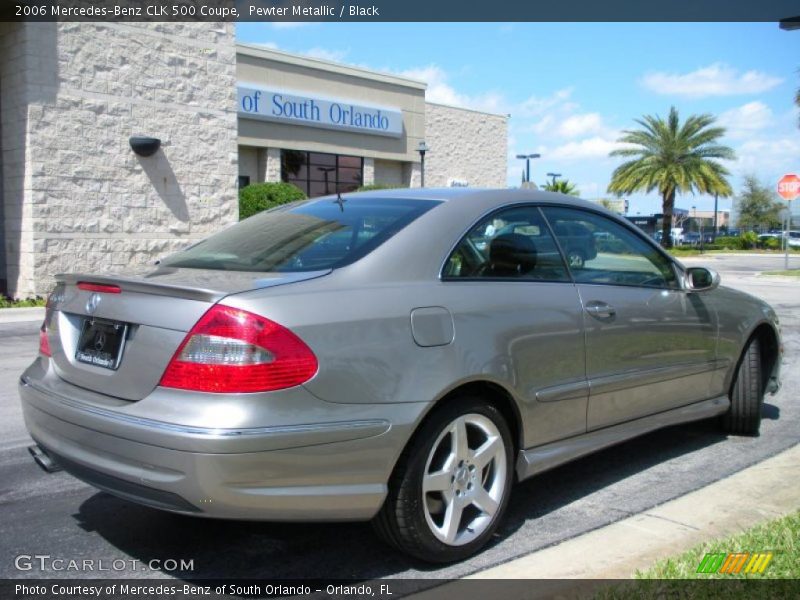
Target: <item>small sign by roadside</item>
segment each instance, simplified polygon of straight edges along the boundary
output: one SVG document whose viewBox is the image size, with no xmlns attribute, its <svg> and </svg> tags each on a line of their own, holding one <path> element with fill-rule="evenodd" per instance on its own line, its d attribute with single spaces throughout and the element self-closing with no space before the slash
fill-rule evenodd
<svg viewBox="0 0 800 600">
<path fill-rule="evenodd" d="M 791 201 L 800 195 L 800 177 L 794 173 L 790 173 L 783 176 L 778 182 L 777 191 L 779 195 L 787 201 Z"/>
</svg>

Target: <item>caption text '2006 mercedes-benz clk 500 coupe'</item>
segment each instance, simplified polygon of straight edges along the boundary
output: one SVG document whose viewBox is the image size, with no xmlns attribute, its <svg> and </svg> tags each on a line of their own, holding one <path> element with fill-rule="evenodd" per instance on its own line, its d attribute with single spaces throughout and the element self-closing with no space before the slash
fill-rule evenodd
<svg viewBox="0 0 800 600">
<path fill-rule="evenodd" d="M 24 417 L 41 461 L 54 461 L 73 475 L 124 499 L 179 513 L 218 518 L 285 521 L 372 520 L 380 536 L 410 555 L 435 562 L 457 561 L 477 551 L 494 533 L 507 505 L 513 483 L 580 456 L 664 426 L 715 417 L 729 434 L 757 434 L 764 394 L 778 389 L 781 346 L 777 317 L 769 305 L 749 295 L 719 286 L 719 275 L 705 268 L 685 268 L 629 222 L 591 203 L 537 190 L 417 189 L 336 195 L 285 205 L 251 217 L 139 272 L 58 275 L 41 331 L 39 356 L 20 378 Z"/>
</svg>

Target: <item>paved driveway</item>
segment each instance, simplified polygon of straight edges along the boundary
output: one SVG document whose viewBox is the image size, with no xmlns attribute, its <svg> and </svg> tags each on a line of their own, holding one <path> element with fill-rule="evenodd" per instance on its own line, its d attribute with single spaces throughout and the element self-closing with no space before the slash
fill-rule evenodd
<svg viewBox="0 0 800 600">
<path fill-rule="evenodd" d="M 647 509 L 724 477 L 800 442 L 800 281 L 756 276 L 759 270 L 781 268 L 783 259 L 724 256 L 686 259 L 687 264 L 707 264 L 722 272 L 724 283 L 772 300 L 783 322 L 785 347 L 784 386 L 779 395 L 767 399 L 761 438 L 726 438 L 711 421 L 670 428 L 607 450 L 523 482 L 514 491 L 507 520 L 491 546 L 480 555 L 458 565 L 435 568 L 408 559 L 378 542 L 367 524 L 324 524 L 320 525 L 218 522 L 172 515 L 128 503 L 95 490 L 62 473 L 46 476 L 30 459 L 24 447 L 29 443 L 20 419 L 15 386 L 17 376 L 35 354 L 37 323 L 0 325 L 0 550 L 0 577 L 43 576 L 39 571 L 22 573 L 13 568 L 14 557 L 20 554 L 44 554 L 67 559 L 123 560 L 184 559 L 194 560 L 194 572 L 156 573 L 159 577 L 356 578 L 458 577 L 556 543 Z M 154 576 L 128 567 L 119 573 L 62 572 L 57 575 L 71 577 Z"/>
</svg>

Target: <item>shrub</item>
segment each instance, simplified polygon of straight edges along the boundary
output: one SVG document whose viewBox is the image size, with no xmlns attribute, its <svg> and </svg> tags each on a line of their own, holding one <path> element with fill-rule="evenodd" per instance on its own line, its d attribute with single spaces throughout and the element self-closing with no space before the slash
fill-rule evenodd
<svg viewBox="0 0 800 600">
<path fill-rule="evenodd" d="M 355 190 L 357 191 L 355 192 L 374 191 L 389 189 L 405 188 L 406 186 L 397 185 L 391 184 L 377 183 L 372 184 L 364 185 Z"/>
<path fill-rule="evenodd" d="M 780 250 L 782 247 L 782 241 L 778 238 L 766 238 L 763 243 L 764 249 L 775 250 Z"/>
<path fill-rule="evenodd" d="M 733 236 L 718 236 L 716 239 L 716 243 L 720 248 L 727 249 L 743 249 L 743 246 L 741 238 Z"/>
<path fill-rule="evenodd" d="M 742 234 L 740 238 L 742 241 L 742 249 L 746 249 L 755 248 L 758 244 L 758 235 L 754 232 L 750 231 Z"/>
<path fill-rule="evenodd" d="M 271 182 L 267 183 L 259 183 L 246 186 L 239 191 L 239 219 L 243 220 L 262 211 L 284 204 L 307 198 L 304 192 L 292 184 L 280 182 Z"/>
<path fill-rule="evenodd" d="M 35 307 L 45 306 L 46 302 L 45 298 L 38 296 L 33 298 L 21 299 L 16 300 L 0 294 L 0 308 L 12 308 Z"/>
</svg>

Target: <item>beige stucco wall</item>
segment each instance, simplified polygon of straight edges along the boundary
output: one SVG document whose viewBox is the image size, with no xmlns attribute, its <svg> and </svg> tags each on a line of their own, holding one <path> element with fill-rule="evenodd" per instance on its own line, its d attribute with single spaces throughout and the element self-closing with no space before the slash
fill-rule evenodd
<svg viewBox="0 0 800 600">
<path fill-rule="evenodd" d="M 249 176 L 251 183 L 256 183 L 261 181 L 259 177 L 259 149 L 254 147 L 238 146 L 238 174 L 241 176 Z"/>
<path fill-rule="evenodd" d="M 431 103 L 426 103 L 425 140 L 430 148 L 425 160 L 425 184 L 429 187 L 449 186 L 455 180 L 466 183 L 471 187 L 506 187 L 507 169 L 508 120 L 506 116 L 486 113 Z"/>
<path fill-rule="evenodd" d="M 8 252 L 9 293 L 16 296 L 46 293 L 56 272 L 119 268 L 150 261 L 237 219 L 236 184 L 237 170 L 234 24 L 202 23 L 24 23 L 0 29 L 0 62 L 4 76 L 2 111 L 3 127 L 4 171 L 7 234 L 11 231 L 6 243 L 23 255 L 17 260 Z M 135 156 L 127 141 L 135 134 L 161 138 L 162 149 L 148 159 Z M 17 139 L 23 148 L 16 148 L 6 138 Z M 19 61 L 25 68 L 15 75 Z"/>
<path fill-rule="evenodd" d="M 399 162 L 393 161 L 376 160 L 374 164 L 374 179 L 375 183 L 396 186 L 408 185 L 404 178 L 404 164 Z"/>
<path fill-rule="evenodd" d="M 3 229 L 2 234 L 4 263 L 1 278 L 13 283 L 15 289 L 19 289 L 22 295 L 31 296 L 34 292 L 32 275 L 34 267 L 34 249 L 31 201 L 23 202 L 25 191 L 31 189 L 31 172 L 26 167 L 27 115 L 26 105 L 29 85 L 35 81 L 34 74 L 30 72 L 31 58 L 25 51 L 30 41 L 30 34 L 24 24 L 0 23 L 0 137 L 0 147 L 2 151 L 0 177 L 0 197 L 3 203 Z"/>
</svg>

